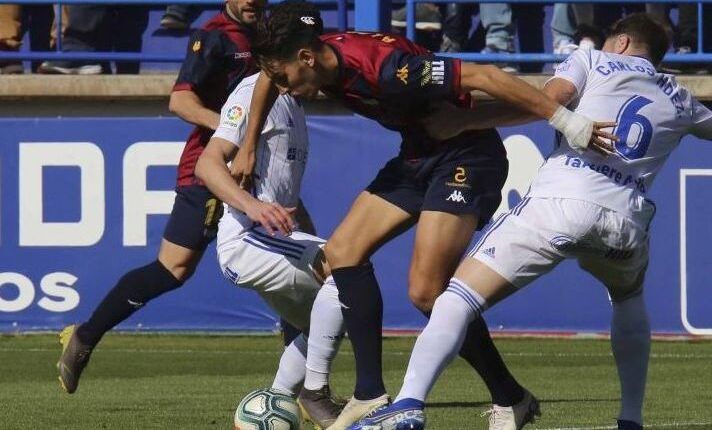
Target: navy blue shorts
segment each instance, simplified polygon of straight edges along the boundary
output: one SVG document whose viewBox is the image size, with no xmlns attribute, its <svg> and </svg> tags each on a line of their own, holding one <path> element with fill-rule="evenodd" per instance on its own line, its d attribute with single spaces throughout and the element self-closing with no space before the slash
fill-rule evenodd
<svg viewBox="0 0 712 430">
<path fill-rule="evenodd" d="M 223 204 L 206 187 L 199 185 L 176 187 L 176 195 L 172 211 L 163 235 L 164 239 L 186 248 L 202 252 L 216 237 L 218 226 L 218 222 L 223 212 Z"/>
<path fill-rule="evenodd" d="M 488 223 L 501 201 L 501 191 L 508 173 L 508 161 L 501 139 L 495 130 L 487 130 L 446 145 L 429 155 L 413 159 L 406 158 L 402 154 L 390 160 L 380 171 L 375 179 L 365 190 L 384 199 L 411 214 L 416 215 L 423 211 L 436 211 L 457 214 L 472 214 L 478 217 L 478 229 Z"/>
</svg>

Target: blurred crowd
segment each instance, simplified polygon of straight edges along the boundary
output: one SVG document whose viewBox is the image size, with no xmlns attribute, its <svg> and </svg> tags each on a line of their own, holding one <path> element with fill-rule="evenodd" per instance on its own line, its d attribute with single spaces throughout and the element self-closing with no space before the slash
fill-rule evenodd
<svg viewBox="0 0 712 430">
<path fill-rule="evenodd" d="M 473 3 L 418 3 L 416 9 L 417 41 L 434 51 L 497 53 L 536 53 L 549 52 L 566 55 L 578 47 L 600 48 L 608 26 L 623 15 L 643 11 L 653 14 L 666 26 L 674 43 L 673 52 L 683 55 L 698 52 L 697 4 L 656 3 L 642 4 L 582 4 L 554 3 L 549 28 L 545 24 L 544 4 Z M 15 51 L 20 50 L 25 33 L 29 33 L 29 49 L 34 52 L 51 51 L 57 48 L 58 21 L 62 24 L 61 51 L 76 53 L 101 52 L 141 52 L 142 36 L 148 25 L 149 7 L 140 5 L 64 5 L 61 10 L 62 18 L 58 20 L 58 7 L 50 5 L 16 5 L 2 4 L 0 8 L 0 51 Z M 121 61 L 112 65 L 107 61 L 88 61 L 79 58 L 66 61 L 33 61 L 30 72 L 68 74 L 139 73 L 139 62 Z M 192 22 L 204 9 L 188 5 L 172 5 L 167 7 L 160 22 L 162 29 L 180 34 L 189 31 Z M 706 73 L 710 71 L 710 64 L 679 63 L 662 65 L 666 71 L 674 73 Z M 704 52 L 712 52 L 712 3 L 703 6 L 704 26 Z M 533 73 L 542 72 L 543 63 L 500 63 L 503 69 L 514 72 Z M 405 33 L 406 12 L 404 7 L 393 10 L 391 23 L 393 31 Z M 0 61 L 0 74 L 24 73 L 22 62 L 15 60 Z M 545 45 L 545 31 L 550 31 L 551 45 Z"/>
<path fill-rule="evenodd" d="M 556 54 L 567 55 L 579 47 L 600 49 L 604 41 L 607 28 L 624 15 L 637 12 L 647 12 L 655 16 L 666 28 L 673 43 L 672 52 L 683 55 L 698 52 L 698 4 L 627 3 L 585 4 L 554 3 L 549 28 L 545 26 L 545 4 L 519 3 L 474 3 L 418 3 L 416 7 L 416 27 L 418 41 L 434 51 L 451 52 L 479 52 L 487 54 L 502 53 L 533 53 L 552 52 Z M 710 64 L 672 63 L 663 65 L 664 70 L 673 73 L 709 73 Z M 705 4 L 703 8 L 704 25 L 703 32 L 703 51 L 712 52 L 712 4 Z M 543 63 L 502 63 L 501 68 L 512 72 L 537 73 L 542 71 Z M 406 11 L 404 7 L 393 12 L 391 23 L 394 31 L 406 32 Z M 552 46 L 545 46 L 545 31 L 550 31 Z"/>
</svg>

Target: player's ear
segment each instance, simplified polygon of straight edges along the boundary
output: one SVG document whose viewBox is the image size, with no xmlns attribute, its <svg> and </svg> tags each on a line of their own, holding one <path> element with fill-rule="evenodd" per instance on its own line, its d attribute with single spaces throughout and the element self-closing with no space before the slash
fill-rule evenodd
<svg viewBox="0 0 712 430">
<path fill-rule="evenodd" d="M 620 54 L 624 53 L 630 46 L 631 44 L 631 37 L 626 34 L 619 34 L 616 39 L 615 49 L 615 53 Z"/>
<path fill-rule="evenodd" d="M 314 52 L 308 49 L 300 49 L 297 55 L 297 58 L 299 62 L 303 63 L 308 66 L 308 67 L 313 68 L 315 64 L 315 57 Z"/>
</svg>

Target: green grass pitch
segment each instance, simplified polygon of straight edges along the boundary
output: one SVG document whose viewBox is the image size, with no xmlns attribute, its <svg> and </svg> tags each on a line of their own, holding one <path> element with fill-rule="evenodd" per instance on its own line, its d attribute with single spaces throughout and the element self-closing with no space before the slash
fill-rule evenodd
<svg viewBox="0 0 712 430">
<path fill-rule="evenodd" d="M 77 393 L 70 396 L 60 391 L 54 367 L 60 348 L 55 335 L 0 336 L 0 429 L 69 429 L 73 430 L 130 429 L 232 429 L 233 409 L 243 395 L 255 388 L 270 385 L 282 349 L 276 336 L 256 337 L 177 335 L 122 335 L 110 334 L 95 352 Z M 497 344 L 515 375 L 542 400 L 543 417 L 530 429 L 612 429 L 618 406 L 618 387 L 608 341 L 602 340 L 497 339 Z M 655 342 L 653 346 L 646 404 L 646 418 L 649 429 L 712 429 L 712 341 L 692 342 Z M 488 397 L 483 385 L 464 361 L 458 359 L 443 375 L 429 399 L 429 430 L 487 429 L 486 419 L 479 414 L 488 407 Z M 384 343 L 385 378 L 391 393 L 397 393 L 414 338 L 387 338 Z M 346 341 L 335 365 L 333 384 L 337 392 L 346 395 L 354 382 L 353 363 L 349 346 Z"/>
</svg>

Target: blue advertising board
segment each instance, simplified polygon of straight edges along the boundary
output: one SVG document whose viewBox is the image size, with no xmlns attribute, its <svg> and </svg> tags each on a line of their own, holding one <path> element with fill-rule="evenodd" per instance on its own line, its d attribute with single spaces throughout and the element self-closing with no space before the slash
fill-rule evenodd
<svg viewBox="0 0 712 430">
<path fill-rule="evenodd" d="M 0 119 L 0 332 L 54 329 L 85 318 L 125 272 L 155 260 L 165 222 L 172 205 L 175 169 L 189 126 L 175 118 L 44 118 L 36 119 Z M 706 245 L 712 241 L 712 144 L 687 137 L 659 175 L 650 195 L 659 205 L 652 227 L 651 259 L 645 289 L 653 327 L 658 332 L 712 334 L 712 292 L 707 281 L 712 270 L 712 255 Z M 327 238 L 347 211 L 353 199 L 371 180 L 386 160 L 398 153 L 398 136 L 358 116 L 313 116 L 308 118 L 311 146 L 302 195 L 321 236 Z M 178 290 L 160 297 L 119 326 L 128 330 L 274 330 L 278 321 L 255 293 L 234 287 L 219 274 L 214 248 L 210 247 L 194 277 Z M 607 332 L 611 309 L 605 289 L 570 260 L 508 300 L 486 312 L 492 330 L 567 332 Z M 384 326 L 388 329 L 419 329 L 426 322 L 410 303 L 407 294 L 407 271 L 412 249 L 412 231 L 386 245 L 373 259 L 384 296 L 385 310 Z M 516 204 L 552 146 L 553 132 L 543 122 L 501 130 L 510 158 L 510 175 L 504 189 L 503 212 Z"/>
</svg>

